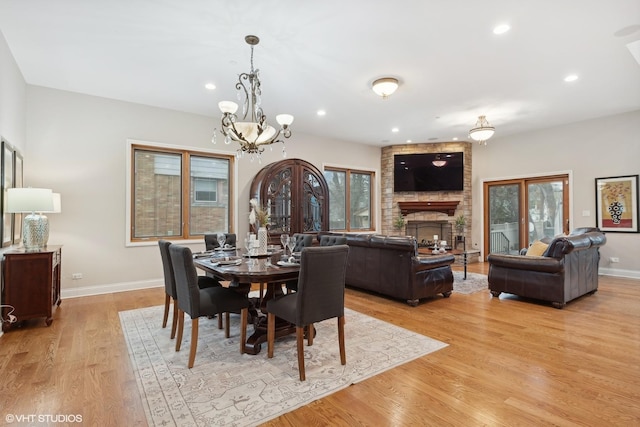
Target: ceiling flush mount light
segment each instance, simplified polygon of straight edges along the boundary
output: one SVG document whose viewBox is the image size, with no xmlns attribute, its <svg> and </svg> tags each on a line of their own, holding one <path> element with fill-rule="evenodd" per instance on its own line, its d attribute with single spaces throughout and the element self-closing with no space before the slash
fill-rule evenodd
<svg viewBox="0 0 640 427">
<path fill-rule="evenodd" d="M 280 114 L 275 117 L 281 128 L 277 130 L 268 124 L 261 106 L 261 83 L 259 77 L 259 70 L 254 70 L 253 61 L 253 47 L 259 43 L 259 37 L 247 34 L 244 41 L 251 46 L 251 69 L 249 73 L 239 74 L 238 81 L 235 86 L 238 93 L 238 98 L 243 100 L 242 121 L 238 121 L 238 117 L 236 113 L 239 105 L 232 101 L 221 101 L 218 105 L 223 114 L 221 121 L 221 132 L 225 137 L 225 144 L 230 144 L 233 140 L 241 146 L 237 149 L 237 157 L 240 158 L 247 154 L 251 155 L 252 161 L 255 155 L 260 162 L 260 157 L 266 146 L 281 141 L 283 145 L 283 157 L 286 157 L 284 140 L 279 139 L 280 135 L 288 139 L 291 135 L 290 126 L 295 118 L 290 114 Z M 216 143 L 216 131 L 212 142 Z"/>
<path fill-rule="evenodd" d="M 480 115 L 478 119 L 474 128 L 469 131 L 469 137 L 474 140 L 482 144 L 486 145 L 486 141 L 492 137 L 495 132 L 495 128 L 489 124 L 484 115 Z"/>
<path fill-rule="evenodd" d="M 399 84 L 397 79 L 390 77 L 381 78 L 374 81 L 372 85 L 372 89 L 376 94 L 380 96 L 384 99 L 394 93 L 398 87 Z"/>
</svg>

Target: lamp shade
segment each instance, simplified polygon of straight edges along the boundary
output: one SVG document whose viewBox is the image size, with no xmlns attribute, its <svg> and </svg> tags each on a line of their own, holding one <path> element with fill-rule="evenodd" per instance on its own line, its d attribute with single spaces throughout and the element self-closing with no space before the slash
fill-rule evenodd
<svg viewBox="0 0 640 427">
<path fill-rule="evenodd" d="M 40 212 L 52 212 L 54 207 L 53 200 L 53 194 L 51 189 L 33 188 L 12 188 L 7 190 L 6 212 L 11 213 Z"/>
<path fill-rule="evenodd" d="M 61 198 L 60 193 L 52 193 L 52 198 L 53 206 L 52 210 L 48 211 L 41 211 L 44 213 L 61 213 Z"/>
</svg>

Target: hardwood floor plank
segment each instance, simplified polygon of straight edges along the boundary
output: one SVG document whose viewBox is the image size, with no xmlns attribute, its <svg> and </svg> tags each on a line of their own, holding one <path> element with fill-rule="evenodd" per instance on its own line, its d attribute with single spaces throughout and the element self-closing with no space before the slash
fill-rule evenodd
<svg viewBox="0 0 640 427">
<path fill-rule="evenodd" d="M 569 303 L 561 311 L 546 304 L 503 294 L 493 299 L 488 291 L 465 295 L 455 293 L 449 298 L 438 297 L 424 301 L 414 308 L 403 302 L 351 289 L 346 289 L 346 304 L 349 308 L 447 343 L 448 347 L 361 382 L 268 422 L 266 426 L 441 425 L 483 425 L 640 426 L 640 280 L 601 276 L 599 292 Z M 53 325 L 46 327 L 43 320 L 34 319 L 0 337 L 0 409 L 11 414 L 78 414 L 83 416 L 83 425 L 146 426 L 146 418 L 119 320 L 119 311 L 164 304 L 164 288 L 64 300 L 54 315 Z M 469 271 L 486 274 L 489 266 L 484 263 L 469 264 Z"/>
</svg>

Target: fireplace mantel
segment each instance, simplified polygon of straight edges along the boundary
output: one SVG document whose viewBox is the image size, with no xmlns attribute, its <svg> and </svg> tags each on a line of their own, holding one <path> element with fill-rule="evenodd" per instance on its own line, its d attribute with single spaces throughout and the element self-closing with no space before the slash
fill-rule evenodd
<svg viewBox="0 0 640 427">
<path fill-rule="evenodd" d="M 454 216 L 458 205 L 459 205 L 460 201 L 411 201 L 407 202 L 398 202 L 402 216 L 412 213 L 426 211 L 433 211 L 445 213 L 450 216 Z"/>
</svg>

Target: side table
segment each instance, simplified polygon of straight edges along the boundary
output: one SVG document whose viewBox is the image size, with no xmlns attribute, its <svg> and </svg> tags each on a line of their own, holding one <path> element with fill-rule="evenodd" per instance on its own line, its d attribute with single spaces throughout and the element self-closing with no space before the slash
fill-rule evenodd
<svg viewBox="0 0 640 427">
<path fill-rule="evenodd" d="M 18 322 L 34 318 L 44 317 L 47 326 L 51 325 L 53 318 L 53 308 L 61 304 L 60 292 L 61 246 L 49 246 L 42 250 L 34 251 L 26 251 L 22 249 L 11 250 L 4 253 L 3 270 L 4 285 L 3 290 L 3 304 L 15 307 L 13 314 Z M 9 329 L 9 323 L 3 323 L 3 330 Z M 3 307 L 3 318 L 10 309 Z"/>
</svg>

